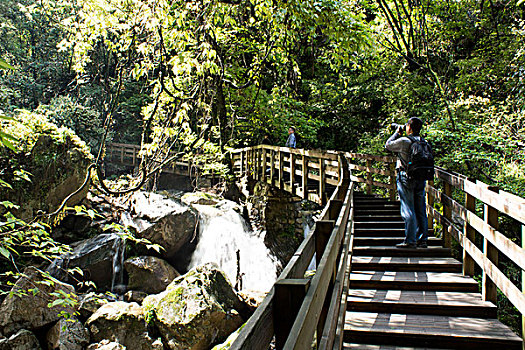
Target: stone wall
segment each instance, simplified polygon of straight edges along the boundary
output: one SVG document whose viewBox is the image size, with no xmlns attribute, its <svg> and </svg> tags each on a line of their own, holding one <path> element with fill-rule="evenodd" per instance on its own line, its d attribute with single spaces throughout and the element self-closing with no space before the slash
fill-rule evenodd
<svg viewBox="0 0 525 350">
<path fill-rule="evenodd" d="M 266 231 L 265 240 L 265 244 L 280 261 L 283 268 L 297 249 L 304 238 L 305 224 L 313 224 L 312 216 L 319 209 L 316 204 L 302 199 L 263 182 L 253 182 L 246 184 L 249 190 L 248 203 L 252 225 L 256 229 Z"/>
</svg>

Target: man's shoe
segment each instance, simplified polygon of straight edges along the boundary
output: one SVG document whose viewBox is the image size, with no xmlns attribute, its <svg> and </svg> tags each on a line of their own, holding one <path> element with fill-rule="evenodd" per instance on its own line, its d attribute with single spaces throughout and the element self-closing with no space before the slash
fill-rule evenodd
<svg viewBox="0 0 525 350">
<path fill-rule="evenodd" d="M 420 248 L 427 248 L 428 246 L 427 241 L 418 241 L 417 243 L 417 247 Z"/>
<path fill-rule="evenodd" d="M 404 243 L 400 243 L 395 246 L 398 248 L 410 248 L 414 249 L 417 248 L 416 244 L 414 243 L 408 243 L 402 242 Z"/>
</svg>

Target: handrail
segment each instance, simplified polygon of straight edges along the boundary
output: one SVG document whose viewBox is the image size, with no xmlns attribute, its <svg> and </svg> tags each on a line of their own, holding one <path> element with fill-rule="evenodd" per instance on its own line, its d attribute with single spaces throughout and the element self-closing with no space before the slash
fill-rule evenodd
<svg viewBox="0 0 525 350">
<path fill-rule="evenodd" d="M 240 332 L 230 349 L 266 349 L 275 336 L 277 349 L 302 349 L 310 347 L 316 330 L 319 349 L 341 348 L 346 302 L 345 293 L 348 283 L 351 259 L 353 211 L 352 194 L 356 186 L 364 184 L 367 194 L 375 192 L 396 199 L 395 157 L 369 155 L 357 153 L 295 149 L 265 145 L 260 145 L 231 151 L 232 167 L 236 175 L 246 175 L 258 181 L 264 181 L 300 197 L 316 201 L 324 206 L 320 218 L 311 232 L 304 240 L 279 277 L 277 282 Z M 451 247 L 452 237 L 458 242 L 463 256 L 463 273 L 473 276 L 476 264 L 482 271 L 482 293 L 484 300 L 496 302 L 498 287 L 523 316 L 525 312 L 525 282 L 521 290 L 498 268 L 499 255 L 507 256 L 520 270 L 525 280 L 525 199 L 460 174 L 436 166 L 435 181 L 427 182 L 427 210 L 430 230 L 437 223 L 441 224 L 444 246 Z M 500 231 L 499 219 L 502 214 L 522 225 L 521 247 Z M 311 279 L 305 279 L 304 274 L 315 252 L 319 268 Z M 132 155 L 137 150 L 117 143 L 115 146 L 121 157 Z M 477 203 L 482 205 L 484 213 L 480 214 Z"/>
<path fill-rule="evenodd" d="M 392 157 L 378 157 L 359 154 L 315 151 L 263 145 L 234 150 L 231 153 L 234 172 L 238 175 L 246 175 L 254 179 L 266 182 L 303 198 L 308 198 L 322 204 L 326 203 L 314 228 L 301 244 L 282 272 L 277 281 L 253 315 L 243 327 L 230 349 L 267 349 L 274 336 L 276 349 L 301 349 L 310 348 L 316 330 L 319 349 L 331 348 L 335 344 L 342 345 L 342 328 L 346 307 L 346 299 L 342 301 L 341 296 L 348 285 L 348 274 L 351 257 L 351 230 L 353 219 L 352 196 L 355 185 L 360 182 L 365 183 L 370 193 L 373 187 L 396 189 L 391 182 L 393 175 L 374 163 L 385 163 L 387 169 L 391 169 Z M 318 267 L 312 279 L 305 279 L 304 274 L 314 254 L 316 253 Z M 378 174 L 378 178 L 368 176 L 362 181 L 358 170 L 361 161 L 365 161 L 368 169 Z M 336 185 L 329 199 L 326 201 L 326 185 Z M 350 174 L 350 169 L 357 169 L 355 175 Z M 311 191 L 312 183 L 316 189 Z M 387 179 L 387 184 L 380 181 Z"/>
<path fill-rule="evenodd" d="M 441 184 L 442 189 L 433 183 L 427 184 L 427 191 L 429 219 L 430 225 L 435 220 L 443 225 L 443 237 L 445 246 L 450 246 L 451 237 L 459 243 L 463 256 L 463 272 L 467 275 L 474 275 L 475 264 L 482 268 L 482 295 L 484 300 L 497 303 L 497 288 L 501 291 L 521 314 L 525 316 L 525 298 L 523 285 L 521 290 L 499 269 L 498 264 L 500 254 L 504 255 L 517 265 L 524 277 L 525 266 L 525 251 L 523 247 L 525 243 L 525 199 L 506 192 L 477 180 L 467 178 L 463 175 L 451 172 L 436 166 L 435 177 Z M 499 230 L 499 218 L 503 214 L 522 224 L 522 246 L 515 243 Z M 483 205 L 483 217 L 478 216 L 476 202 Z M 443 205 L 442 212 L 438 211 L 432 204 L 438 202 Z M 453 219 L 454 214 L 462 220 L 462 224 L 455 223 Z M 480 249 L 476 244 L 477 239 L 483 242 Z"/>
<path fill-rule="evenodd" d="M 134 167 L 139 165 L 142 157 L 140 154 L 141 146 L 133 144 L 113 143 L 108 143 L 106 151 L 106 159 L 114 162 L 116 161 L 120 164 Z M 162 171 L 166 173 L 171 173 L 179 175 L 190 175 L 195 173 L 195 168 L 199 168 L 188 161 L 184 161 L 179 159 L 168 164 L 163 167 Z"/>
</svg>

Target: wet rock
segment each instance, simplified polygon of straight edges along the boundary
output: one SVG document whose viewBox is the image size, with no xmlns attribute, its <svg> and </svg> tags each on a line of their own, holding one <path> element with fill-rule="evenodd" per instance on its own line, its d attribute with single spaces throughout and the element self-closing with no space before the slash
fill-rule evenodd
<svg viewBox="0 0 525 350">
<path fill-rule="evenodd" d="M 110 302 L 117 301 L 105 294 L 90 292 L 90 293 L 79 295 L 79 305 L 78 309 L 83 319 L 87 319 L 94 313 L 102 306 Z"/>
<path fill-rule="evenodd" d="M 124 266 L 129 275 L 129 280 L 128 287 L 129 289 L 142 291 L 151 294 L 159 293 L 165 289 L 171 281 L 180 275 L 169 263 L 162 259 L 150 256 L 142 256 L 126 260 Z"/>
<path fill-rule="evenodd" d="M 66 313 L 72 315 L 75 310 L 70 306 L 60 306 L 48 307 L 48 304 L 53 303 L 57 298 L 54 293 L 62 293 L 68 295 L 75 301 L 74 288 L 70 285 L 54 280 L 52 284 L 47 281 L 42 275 L 41 271 L 33 267 L 28 267 L 24 272 L 24 276 L 19 279 L 12 288 L 11 292 L 13 296 L 7 296 L 0 307 L 0 329 L 2 329 L 4 335 L 10 335 L 22 329 L 34 330 L 51 324 L 59 320 L 59 313 Z"/>
<path fill-rule="evenodd" d="M 124 346 L 116 342 L 111 342 L 108 340 L 103 340 L 101 342 L 89 345 L 86 350 L 125 350 L 128 349 Z"/>
<path fill-rule="evenodd" d="M 163 350 L 163 343 L 153 338 L 149 335 L 142 308 L 136 303 L 129 303 L 118 301 L 106 304 L 96 311 L 88 320 L 86 324 L 89 328 L 92 341 L 99 342 L 103 340 L 107 340 L 119 343 L 130 349 L 137 350 Z"/>
<path fill-rule="evenodd" d="M 50 274 L 59 279 L 68 282 L 72 282 L 71 276 L 66 273 L 67 269 L 77 267 L 81 268 L 83 272 L 83 276 L 75 276 L 76 280 L 93 281 L 98 288 L 107 289 L 111 288 L 114 284 L 122 282 L 117 280 L 123 271 L 119 271 L 120 265 L 119 263 L 124 252 L 124 241 L 116 234 L 112 233 L 110 234 L 102 234 L 90 239 L 84 240 L 75 245 L 72 252 L 54 261 L 53 263 L 47 270 Z"/>
<path fill-rule="evenodd" d="M 128 302 L 135 302 L 141 304 L 144 299 L 148 296 L 148 294 L 144 292 L 132 290 L 129 290 L 124 296 L 124 300 Z"/>
<path fill-rule="evenodd" d="M 40 350 L 41 348 L 37 338 L 33 333 L 27 330 L 20 330 L 9 338 L 0 340 L 0 350 Z"/>
<path fill-rule="evenodd" d="M 193 269 L 185 275 L 176 279 L 167 287 L 166 291 L 156 295 L 150 295 L 144 300 L 143 305 L 145 312 L 157 327 L 165 343 L 169 349 L 189 349 L 194 350 L 207 349 L 213 344 L 223 340 L 243 323 L 242 314 L 248 318 L 246 305 L 241 302 L 223 273 L 214 264 L 207 264 Z"/>
<path fill-rule="evenodd" d="M 190 206 L 194 204 L 205 205 L 214 205 L 218 204 L 221 199 L 221 198 L 215 195 L 209 193 L 201 192 L 194 192 L 192 193 L 187 193 L 182 196 L 181 201 L 187 205 Z"/>
<path fill-rule="evenodd" d="M 89 342 L 89 332 L 82 324 L 82 323 L 75 318 L 59 320 L 48 332 L 46 336 L 48 347 L 48 349 L 59 350 L 83 350 Z"/>
</svg>

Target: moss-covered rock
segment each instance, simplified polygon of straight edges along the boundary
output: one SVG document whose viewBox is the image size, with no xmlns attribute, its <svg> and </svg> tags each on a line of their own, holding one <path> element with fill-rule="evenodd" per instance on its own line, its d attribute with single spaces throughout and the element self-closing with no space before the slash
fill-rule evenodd
<svg viewBox="0 0 525 350">
<path fill-rule="evenodd" d="M 238 297 L 222 271 L 212 264 L 207 264 L 193 269 L 185 275 L 176 279 L 160 294 L 148 296 L 142 304 L 148 321 L 157 326 L 166 345 L 171 349 L 187 349 L 194 350 L 207 349 L 212 345 L 224 340 L 243 323 L 242 313 L 246 316 L 247 307 Z"/>
<path fill-rule="evenodd" d="M 2 130 L 7 133 L 17 138 L 13 143 L 16 152 L 6 148 L 1 149 L 0 160 L 4 169 L 2 179 L 10 184 L 14 189 L 0 188 L 0 196 L 22 206 L 16 214 L 21 218 L 27 220 L 32 218 L 39 209 L 48 212 L 55 210 L 66 197 L 79 188 L 85 178 L 87 167 L 93 159 L 89 149 L 83 141 L 70 130 L 65 128 L 59 128 L 54 124 L 50 123 L 44 116 L 26 111 L 21 111 L 15 121 L 2 125 Z M 69 200 L 68 205 L 76 204 L 85 197 L 88 189 L 86 188 Z"/>
<path fill-rule="evenodd" d="M 163 346 L 161 341 L 150 336 L 145 320 L 142 308 L 136 303 L 129 303 L 118 301 L 110 303 L 104 305 L 91 316 L 86 323 L 91 334 L 91 340 L 94 342 L 100 342 L 106 340 L 116 342 L 125 346 L 129 349 L 142 350 L 162 350 Z"/>
</svg>

